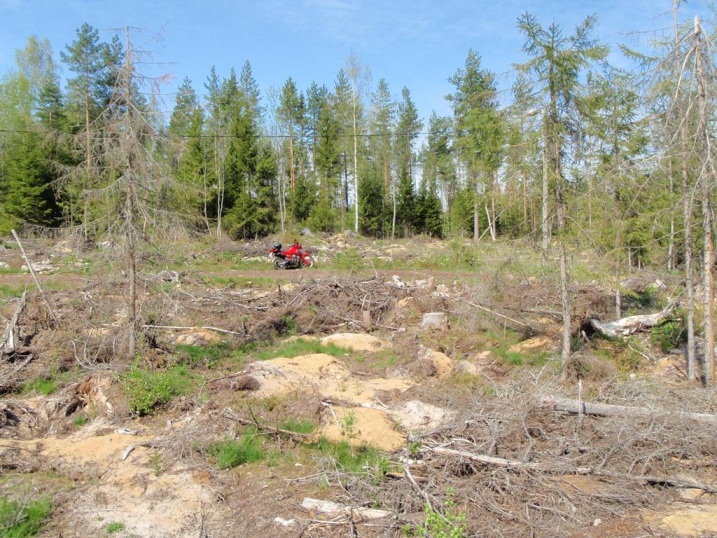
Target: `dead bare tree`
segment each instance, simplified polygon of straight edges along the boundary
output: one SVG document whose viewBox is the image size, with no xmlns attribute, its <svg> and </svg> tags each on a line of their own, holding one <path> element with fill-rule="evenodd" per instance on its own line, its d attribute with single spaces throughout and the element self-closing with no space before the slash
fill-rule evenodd
<svg viewBox="0 0 717 538">
<path fill-rule="evenodd" d="M 703 302 L 704 316 L 703 329 L 705 341 L 704 360 L 708 384 L 715 385 L 714 293 L 714 278 L 713 273 L 714 259 L 713 218 L 711 198 L 712 187 L 716 176 L 711 149 L 711 136 L 708 129 L 708 124 L 714 121 L 713 105 L 710 101 L 707 90 L 709 86 L 707 82 L 713 71 L 709 55 L 703 50 L 707 38 L 698 17 L 694 18 L 693 43 L 697 88 L 698 121 L 697 126 L 697 141 L 701 163 L 699 177 L 702 195 L 702 214 L 704 250 L 703 278 L 704 288 Z"/>
<path fill-rule="evenodd" d="M 83 192 L 85 196 L 103 205 L 102 228 L 110 239 L 123 246 L 119 249 L 120 259 L 125 271 L 127 286 L 126 320 L 127 336 L 127 356 L 134 357 L 136 348 L 137 306 L 137 271 L 141 248 L 146 239 L 165 237 L 168 230 L 182 228 L 180 219 L 163 208 L 163 200 L 174 186 L 154 157 L 158 130 L 153 116 L 152 99 L 147 99 L 140 89 L 150 87 L 150 96 L 155 97 L 160 83 L 169 78 L 165 76 L 151 78 L 143 75 L 137 70 L 138 60 L 146 52 L 135 47 L 131 40 L 131 28 L 124 28 L 126 47 L 124 61 L 118 72 L 117 81 L 109 104 L 93 124 L 94 156 L 96 175 L 92 179 L 92 187 Z"/>
</svg>

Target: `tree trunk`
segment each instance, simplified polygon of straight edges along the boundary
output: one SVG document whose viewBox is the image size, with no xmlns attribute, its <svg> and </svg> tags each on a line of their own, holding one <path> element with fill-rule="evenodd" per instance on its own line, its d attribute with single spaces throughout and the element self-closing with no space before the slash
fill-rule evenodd
<svg viewBox="0 0 717 538">
<path fill-rule="evenodd" d="M 545 125 L 544 130 L 542 174 L 542 248 L 543 258 L 547 257 L 547 253 L 550 237 L 549 214 L 549 183 L 548 160 L 548 150 L 547 125 Z M 544 124 L 547 124 L 547 114 L 544 120 Z"/>
<path fill-rule="evenodd" d="M 717 415 L 687 412 L 679 412 L 671 413 L 665 410 L 639 407 L 614 405 L 599 403 L 594 403 L 546 396 L 542 398 L 542 405 L 549 407 L 556 411 L 587 415 L 608 416 L 655 417 L 662 415 L 673 415 L 682 419 L 690 419 L 717 425 Z"/>
<path fill-rule="evenodd" d="M 695 60 L 697 75 L 699 117 L 698 122 L 698 142 L 702 159 L 703 159 L 700 180 L 702 191 L 702 209 L 704 246 L 703 283 L 703 304 L 704 316 L 703 329 L 705 341 L 704 360 L 708 383 L 713 386 L 715 382 L 715 367 L 714 308 L 713 269 L 714 263 L 713 226 L 711 196 L 711 189 L 713 184 L 709 135 L 707 129 L 708 119 L 705 76 L 703 64 L 703 55 L 701 37 L 702 31 L 699 18 L 695 17 L 694 23 L 695 53 Z"/>
<path fill-rule="evenodd" d="M 563 334 L 561 360 L 564 372 L 571 353 L 571 320 L 569 294 L 569 287 L 567 263 L 567 258 L 562 237 L 560 243 L 560 283 L 562 310 L 563 328 Z"/>
</svg>

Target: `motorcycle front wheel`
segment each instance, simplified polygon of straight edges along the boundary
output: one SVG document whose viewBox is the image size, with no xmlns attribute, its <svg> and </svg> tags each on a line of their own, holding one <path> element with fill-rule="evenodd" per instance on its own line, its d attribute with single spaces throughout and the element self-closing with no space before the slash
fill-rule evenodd
<svg viewBox="0 0 717 538">
<path fill-rule="evenodd" d="M 277 270 L 282 269 L 284 266 L 285 262 L 282 260 L 277 258 L 277 259 L 274 260 L 274 269 Z"/>
</svg>

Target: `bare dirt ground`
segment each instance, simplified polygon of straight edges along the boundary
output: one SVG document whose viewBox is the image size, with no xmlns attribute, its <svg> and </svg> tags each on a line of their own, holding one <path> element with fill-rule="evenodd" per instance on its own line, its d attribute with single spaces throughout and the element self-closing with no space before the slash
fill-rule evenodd
<svg viewBox="0 0 717 538">
<path fill-rule="evenodd" d="M 47 259 L 66 268 L 32 276 L 15 272 L 0 275 L 2 286 L 28 292 L 23 308 L 15 296 L 2 303 L 2 329 L 18 312 L 16 350 L 0 356 L 0 459 L 2 496 L 14 499 L 50 496 L 54 513 L 40 536 L 84 537 L 111 534 L 122 537 L 497 536 L 635 537 L 642 536 L 717 536 L 717 442 L 715 423 L 691 420 L 677 411 L 715 413 L 715 391 L 686 384 L 680 355 L 660 352 L 644 334 L 624 344 L 592 338 L 577 351 L 570 372 L 582 372 L 580 390 L 575 376 L 562 381 L 556 359 L 560 339 L 557 287 L 550 278 L 538 279 L 506 270 L 506 261 L 489 270 L 325 269 L 294 271 L 200 267 L 142 273 L 140 291 L 141 367 L 162 372 L 178 362 L 183 347 L 225 350 L 189 363 L 198 380 L 193 389 L 143 417 L 131 412 L 122 380 L 132 361 L 126 359 L 126 281 L 117 271 L 95 276 L 67 272 L 78 261 L 76 255 L 39 242 L 28 249 L 30 259 Z M 265 459 L 219 470 L 210 449 L 213 443 L 240 437 L 250 426 L 258 430 Z M 652 415 L 591 416 L 559 413 L 541 403 L 544 395 L 578 398 L 578 389 L 585 400 L 652 409 Z M 575 326 L 588 316 L 610 317 L 610 293 L 596 284 L 574 284 Z M 369 445 L 383 455 L 361 471 L 350 470 L 333 454 L 320 450 L 322 439 L 347 444 L 355 455 Z M 317 353 L 259 359 L 253 350 L 286 346 L 299 337 L 323 345 Z M 24 262 L 17 250 L 3 249 L 0 260 L 13 269 Z M 313 432 L 304 434 L 282 428 L 290 420 L 313 423 Z M 232 248 L 242 257 L 262 256 L 261 247 L 250 244 Z M 56 390 L 44 396 L 34 380 L 53 379 Z M 426 313 L 444 313 L 435 327 L 423 324 Z M 387 245 L 381 251 L 401 252 L 405 245 Z M 443 514 L 431 525 L 425 517 L 431 512 Z M 322 352 L 333 344 L 340 353 Z"/>
</svg>

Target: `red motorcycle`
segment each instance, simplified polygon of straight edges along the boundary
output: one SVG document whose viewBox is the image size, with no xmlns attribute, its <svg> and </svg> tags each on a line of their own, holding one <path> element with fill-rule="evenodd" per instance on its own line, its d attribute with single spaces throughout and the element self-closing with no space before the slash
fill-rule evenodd
<svg viewBox="0 0 717 538">
<path fill-rule="evenodd" d="M 311 254 L 303 250 L 302 245 L 295 241 L 289 248 L 282 252 L 282 243 L 274 243 L 270 249 L 269 256 L 273 260 L 275 269 L 298 269 L 304 267 L 313 267 L 314 260 Z"/>
</svg>

